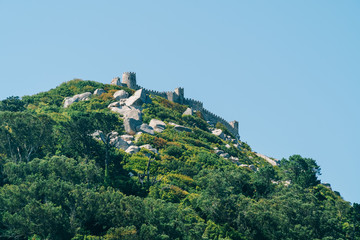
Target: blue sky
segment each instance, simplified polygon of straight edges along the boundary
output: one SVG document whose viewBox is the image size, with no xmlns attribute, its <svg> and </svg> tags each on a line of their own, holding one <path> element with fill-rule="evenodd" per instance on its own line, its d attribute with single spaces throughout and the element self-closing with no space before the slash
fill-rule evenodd
<svg viewBox="0 0 360 240">
<path fill-rule="evenodd" d="M 339 1 L 328 0 L 218 1 L 201 0 L 187 1 L 70 1 L 66 0 L 58 1 L 12 1 L 0 0 L 0 100 L 12 95 L 23 96 L 45 91 L 73 78 L 78 78 L 108 83 L 113 77 L 121 75 L 125 71 L 136 71 L 138 83 L 147 88 L 158 90 L 171 90 L 179 86 L 185 87 L 185 96 L 203 101 L 206 108 L 230 121 L 235 119 L 239 121 L 241 138 L 252 146 L 254 151 L 280 159 L 295 154 L 315 159 L 322 169 L 321 181 L 330 182 L 334 190 L 339 191 L 346 201 L 359 202 L 360 160 L 358 151 L 360 147 L 360 93 L 360 2 L 355 0 Z"/>
</svg>

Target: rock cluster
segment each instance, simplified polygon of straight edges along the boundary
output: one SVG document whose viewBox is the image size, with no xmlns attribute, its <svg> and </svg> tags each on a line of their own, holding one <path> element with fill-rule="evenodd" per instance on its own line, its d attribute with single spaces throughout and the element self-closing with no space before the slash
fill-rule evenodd
<svg viewBox="0 0 360 240">
<path fill-rule="evenodd" d="M 72 104 L 76 102 L 87 100 L 89 100 L 92 95 L 93 94 L 89 92 L 85 92 L 85 93 L 74 95 L 73 97 L 69 97 L 65 98 L 63 107 L 66 108 Z"/>
</svg>

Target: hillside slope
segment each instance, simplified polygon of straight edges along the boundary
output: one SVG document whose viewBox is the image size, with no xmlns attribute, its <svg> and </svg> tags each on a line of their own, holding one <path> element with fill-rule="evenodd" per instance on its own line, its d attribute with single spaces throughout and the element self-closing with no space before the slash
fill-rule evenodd
<svg viewBox="0 0 360 240">
<path fill-rule="evenodd" d="M 192 111 L 186 106 L 124 87 L 104 84 L 91 81 L 72 80 L 46 92 L 21 98 L 11 97 L 0 102 L 0 239 L 207 239 L 360 239 L 360 206 L 356 203 L 352 205 L 341 198 L 340 194 L 321 184 L 317 177 L 320 173 L 320 168 L 313 159 L 295 155 L 277 162 L 253 151 L 248 144 L 237 139 L 221 124 L 212 125 L 204 120 L 201 112 Z"/>
</svg>

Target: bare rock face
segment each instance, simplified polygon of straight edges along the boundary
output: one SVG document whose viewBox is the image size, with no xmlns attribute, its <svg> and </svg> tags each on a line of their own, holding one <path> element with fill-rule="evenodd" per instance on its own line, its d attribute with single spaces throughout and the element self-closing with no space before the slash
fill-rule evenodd
<svg viewBox="0 0 360 240">
<path fill-rule="evenodd" d="M 114 135 L 110 137 L 110 145 L 111 145 L 119 149 L 126 150 L 129 146 L 129 144 L 120 137 L 118 135 Z"/>
<path fill-rule="evenodd" d="M 139 152 L 140 148 L 137 146 L 132 146 L 128 147 L 125 151 L 126 153 L 133 154 Z"/>
<path fill-rule="evenodd" d="M 142 121 L 142 114 L 140 110 L 132 108 L 130 108 L 130 110 L 125 113 L 124 116 L 126 118 L 131 118 L 137 120 Z M 124 107 L 126 107 L 125 105 Z"/>
<path fill-rule="evenodd" d="M 220 129 L 216 129 L 212 131 L 212 135 L 213 134 L 223 139 L 224 139 L 225 136 L 222 130 Z"/>
<path fill-rule="evenodd" d="M 139 126 L 138 125 L 137 131 L 140 132 L 146 133 L 152 135 L 154 135 L 154 129 L 150 126 L 147 124 L 144 123 L 142 124 Z"/>
<path fill-rule="evenodd" d="M 129 141 L 133 141 L 134 140 L 134 136 L 130 135 L 121 135 L 121 137 L 123 140 L 128 142 Z"/>
<path fill-rule="evenodd" d="M 110 104 L 109 103 L 108 108 L 112 109 L 110 108 L 116 107 L 120 107 L 120 105 L 121 107 L 120 102 L 114 102 Z"/>
<path fill-rule="evenodd" d="M 163 121 L 155 119 L 152 119 L 149 124 L 150 128 L 151 126 L 155 132 L 161 132 L 165 130 L 166 126 L 166 125 Z"/>
<path fill-rule="evenodd" d="M 84 93 L 75 95 L 73 97 L 69 97 L 65 98 L 64 104 L 64 108 L 66 108 L 72 104 L 76 102 L 87 100 L 89 100 L 92 94 L 93 93 L 87 92 Z"/>
<path fill-rule="evenodd" d="M 230 157 L 231 156 L 227 153 L 224 153 L 220 154 L 220 157 L 226 158 L 226 159 Z"/>
<path fill-rule="evenodd" d="M 133 118 L 125 118 L 123 124 L 126 132 L 131 135 L 135 135 L 137 132 L 137 128 L 143 123 L 139 120 L 137 120 Z"/>
<path fill-rule="evenodd" d="M 175 130 L 180 132 L 182 131 L 191 132 L 192 130 L 190 128 L 180 125 L 173 123 L 170 122 L 169 125 L 175 126 L 174 127 Z"/>
<path fill-rule="evenodd" d="M 113 96 L 115 99 L 119 101 L 121 99 L 125 99 L 129 97 L 129 93 L 123 90 L 118 90 L 120 91 L 115 92 Z"/>
<path fill-rule="evenodd" d="M 96 89 L 93 94 L 94 95 L 100 96 L 102 94 L 107 92 L 103 89 Z"/>
<path fill-rule="evenodd" d="M 116 113 L 120 113 L 119 114 L 124 116 L 127 112 L 131 110 L 131 108 L 127 106 L 120 106 L 118 107 L 110 107 L 110 110 Z"/>
<path fill-rule="evenodd" d="M 151 144 L 146 144 L 141 146 L 140 147 L 140 148 L 144 148 L 149 150 L 155 153 L 156 154 L 158 154 L 158 150 L 150 145 Z"/>
<path fill-rule="evenodd" d="M 141 89 L 139 89 L 130 97 L 129 97 L 125 103 L 128 106 L 134 106 L 138 107 L 142 105 L 142 104 L 146 102 L 147 97 L 146 96 L 145 90 Z"/>
<path fill-rule="evenodd" d="M 183 114 L 184 115 L 193 115 L 193 110 L 191 108 L 187 108 Z"/>
</svg>

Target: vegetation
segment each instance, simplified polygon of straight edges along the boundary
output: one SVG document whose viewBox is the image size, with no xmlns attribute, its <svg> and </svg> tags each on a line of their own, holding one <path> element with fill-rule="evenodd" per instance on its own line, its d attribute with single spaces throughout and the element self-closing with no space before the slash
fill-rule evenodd
<svg viewBox="0 0 360 240">
<path fill-rule="evenodd" d="M 241 142 L 241 151 L 233 145 L 210 133 L 209 126 L 199 113 L 193 116 L 182 116 L 186 106 L 173 103 L 159 97 L 152 97 L 152 103 L 144 105 L 144 122 L 148 122 L 153 118 L 188 126 L 193 132 L 176 132 L 170 124 L 164 131 L 153 136 L 142 133 L 136 145 L 150 144 L 158 150 L 159 154 L 143 149 L 138 153 L 131 155 L 111 146 L 108 136 L 113 131 L 123 134 L 122 118 L 107 109 L 107 105 L 114 101 L 111 93 L 121 88 L 89 81 L 71 80 L 50 91 L 20 98 L 10 97 L 0 102 L 0 239 L 203 239 L 360 239 L 360 205 L 356 203 L 352 205 L 342 199 L 340 195 L 321 184 L 318 178 L 320 169 L 315 160 L 297 155 L 281 160 L 280 165 L 274 167 L 255 155 L 248 144 Z M 62 108 L 63 98 L 102 87 L 108 92 L 98 96 L 93 96 L 90 100 L 76 103 L 67 108 Z M 214 153 L 214 147 L 240 159 L 235 163 Z M 106 137 L 97 141 L 90 135 L 100 129 Z M 253 165 L 259 170 L 253 171 L 239 164 Z M 133 90 L 122 88 L 131 94 Z"/>
</svg>

